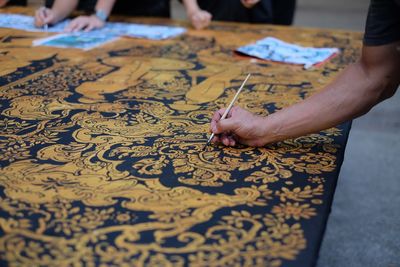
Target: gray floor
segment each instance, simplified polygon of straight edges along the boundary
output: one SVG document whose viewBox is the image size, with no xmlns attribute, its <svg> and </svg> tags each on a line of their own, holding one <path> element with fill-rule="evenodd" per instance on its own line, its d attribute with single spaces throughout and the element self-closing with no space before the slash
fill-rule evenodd
<svg viewBox="0 0 400 267">
<path fill-rule="evenodd" d="M 400 91 L 393 98 L 384 102 L 377 106 L 366 115 L 354 121 L 349 140 L 337 187 L 330 217 L 320 253 L 317 267 L 400 267 L 400 130 Z M 298 6 L 294 25 L 303 26 L 332 28 L 363 31 L 369 0 L 337 0 L 333 1 L 323 0 L 298 0 Z M 185 15 L 181 5 L 173 0 L 173 14 L 175 18 L 184 19 Z"/>
<path fill-rule="evenodd" d="M 400 179 L 399 175 L 400 141 L 399 135 L 400 123 L 400 91 L 394 97 L 377 106 L 366 115 L 354 121 L 349 140 L 336 191 L 333 205 L 326 232 L 321 249 L 318 267 L 354 266 L 373 267 L 381 266 L 388 267 L 400 267 Z"/>
<path fill-rule="evenodd" d="M 395 96 L 372 109 L 368 114 L 358 119 L 354 120 L 343 163 L 326 232 L 321 249 L 318 267 L 400 267 L 400 126 L 400 91 Z M 334 1 L 310 0 L 300 0 L 295 19 L 295 25 L 345 29 L 363 31 L 365 22 L 365 17 L 369 0 L 355 0 L 351 1 L 339 0 Z"/>
</svg>

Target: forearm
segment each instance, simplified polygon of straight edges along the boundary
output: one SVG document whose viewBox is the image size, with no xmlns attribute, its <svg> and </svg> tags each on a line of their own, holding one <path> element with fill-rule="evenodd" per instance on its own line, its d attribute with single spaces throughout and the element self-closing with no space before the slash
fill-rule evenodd
<svg viewBox="0 0 400 267">
<path fill-rule="evenodd" d="M 395 92 L 399 82 L 398 74 L 399 64 L 397 63 L 388 67 L 370 67 L 371 63 L 361 59 L 360 61 L 350 66 L 344 71 L 338 77 L 335 81 L 320 92 L 293 106 L 286 108 L 271 115 L 265 119 L 266 142 L 273 142 L 317 132 L 337 125 L 345 121 L 355 118 L 364 114 L 370 110 L 376 104 L 385 99 Z M 398 62 L 399 54 L 390 55 L 395 58 L 394 62 Z M 375 62 L 372 62 L 373 65 L 380 65 Z"/>
<path fill-rule="evenodd" d="M 197 11 L 201 9 L 200 8 L 197 2 L 197 0 L 184 0 L 182 1 L 186 10 L 187 14 L 189 14 Z"/>
<path fill-rule="evenodd" d="M 108 16 L 112 13 L 111 12 L 116 0 L 98 0 L 96 4 L 95 10 L 101 10 L 106 13 L 107 17 Z"/>
<path fill-rule="evenodd" d="M 72 13 L 77 6 L 78 4 L 78 0 L 56 0 L 53 5 L 51 9 L 53 10 L 56 21 L 52 22 L 55 23 L 64 19 Z"/>
</svg>

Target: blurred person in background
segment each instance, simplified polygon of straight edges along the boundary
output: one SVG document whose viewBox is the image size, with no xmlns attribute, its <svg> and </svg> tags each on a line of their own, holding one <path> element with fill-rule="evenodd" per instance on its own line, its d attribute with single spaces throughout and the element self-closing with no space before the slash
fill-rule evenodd
<svg viewBox="0 0 400 267">
<path fill-rule="evenodd" d="M 101 28 L 104 26 L 110 14 L 114 14 L 134 16 L 170 17 L 170 5 L 169 0 L 149 0 L 141 1 L 119 0 L 68 0 L 46 0 L 46 6 L 38 9 L 35 14 L 35 27 L 42 27 L 47 24 L 48 25 L 55 24 L 67 17 L 76 9 L 84 11 L 87 14 L 78 17 L 72 20 L 65 30 L 68 32 L 83 30 L 88 31 Z"/>
<path fill-rule="evenodd" d="M 292 25 L 296 4 L 296 0 L 182 0 L 186 10 L 187 15 L 194 28 L 198 29 L 202 29 L 208 26 L 212 20 L 221 21 L 241 22 L 252 23 L 264 23 L 284 25 Z"/>
<path fill-rule="evenodd" d="M 8 5 L 13 5 L 26 6 L 27 4 L 27 0 L 0 0 L 0 8 L 5 6 Z"/>
</svg>

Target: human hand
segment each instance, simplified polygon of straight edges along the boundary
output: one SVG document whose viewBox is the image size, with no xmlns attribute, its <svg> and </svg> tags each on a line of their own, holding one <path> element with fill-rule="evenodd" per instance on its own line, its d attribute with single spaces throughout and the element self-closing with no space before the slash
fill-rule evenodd
<svg viewBox="0 0 400 267">
<path fill-rule="evenodd" d="M 260 0 L 241 0 L 242 5 L 246 7 L 247 8 L 251 8 L 255 6 Z"/>
<path fill-rule="evenodd" d="M 55 12 L 51 9 L 44 7 L 40 7 L 37 11 L 36 9 L 34 23 L 36 27 L 42 27 L 47 24 L 51 24 L 55 23 L 57 19 L 56 18 Z"/>
<path fill-rule="evenodd" d="M 4 7 L 8 2 L 8 0 L 0 0 L 0 7 Z"/>
<path fill-rule="evenodd" d="M 188 16 L 194 28 L 198 30 L 206 27 L 210 24 L 212 16 L 210 13 L 204 10 L 199 9 L 195 11 L 189 13 Z"/>
<path fill-rule="evenodd" d="M 268 141 L 266 134 L 265 118 L 253 114 L 248 111 L 236 106 L 230 110 L 230 111 L 225 119 L 221 120 L 221 118 L 226 109 L 221 109 L 215 112 L 212 118 L 210 130 L 215 134 L 216 134 L 212 141 L 214 142 L 220 142 L 227 146 L 234 146 L 239 143 L 251 146 L 264 146 Z"/>
<path fill-rule="evenodd" d="M 94 15 L 90 15 L 92 16 L 80 16 L 72 20 L 69 24 L 65 29 L 65 32 L 74 32 L 78 31 L 83 30 L 86 32 L 88 32 L 94 29 L 96 29 L 104 27 L 105 23 L 105 22 L 101 20 L 101 19 Z"/>
</svg>

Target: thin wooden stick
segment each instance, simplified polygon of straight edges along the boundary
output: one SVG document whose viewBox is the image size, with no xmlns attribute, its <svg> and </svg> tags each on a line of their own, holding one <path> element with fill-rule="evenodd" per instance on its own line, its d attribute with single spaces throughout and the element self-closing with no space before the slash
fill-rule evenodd
<svg viewBox="0 0 400 267">
<path fill-rule="evenodd" d="M 236 101 L 239 95 L 247 81 L 250 78 L 251 74 L 249 73 L 246 78 L 243 82 L 241 86 L 237 92 L 227 108 L 223 114 L 221 118 L 221 120 L 225 119 Z M 209 138 L 207 142 L 203 148 L 203 150 L 208 146 L 215 135 L 216 134 L 212 133 Z"/>
</svg>

